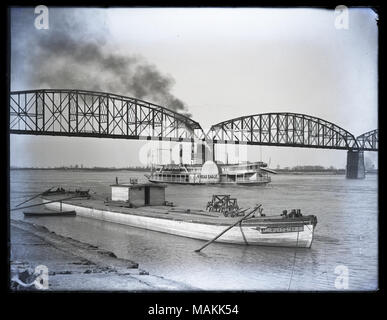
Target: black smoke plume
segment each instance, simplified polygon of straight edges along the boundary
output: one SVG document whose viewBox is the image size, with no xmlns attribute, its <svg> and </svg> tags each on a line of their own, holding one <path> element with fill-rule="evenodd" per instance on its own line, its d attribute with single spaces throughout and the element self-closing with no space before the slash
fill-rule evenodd
<svg viewBox="0 0 387 320">
<path fill-rule="evenodd" d="M 107 40 L 110 35 L 105 26 L 105 15 L 103 10 L 89 9 L 49 9 L 49 30 L 37 30 L 34 26 L 33 21 L 36 16 L 33 8 L 14 8 L 11 15 L 11 52 L 12 56 L 11 69 L 11 84 L 21 82 L 29 88 L 54 88 L 77 89 L 108 92 L 129 96 L 150 101 L 189 116 L 186 105 L 170 92 L 175 82 L 171 77 L 161 74 L 156 66 L 148 63 L 142 58 L 138 56 L 119 53 L 107 45 Z"/>
</svg>

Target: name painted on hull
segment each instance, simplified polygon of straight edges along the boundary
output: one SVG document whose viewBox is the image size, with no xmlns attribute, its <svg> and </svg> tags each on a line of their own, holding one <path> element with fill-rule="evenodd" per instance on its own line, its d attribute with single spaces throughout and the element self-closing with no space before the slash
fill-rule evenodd
<svg viewBox="0 0 387 320">
<path fill-rule="evenodd" d="M 256 229 L 262 233 L 277 233 L 296 232 L 300 232 L 304 231 L 304 226 L 287 226 L 285 227 L 257 227 Z"/>
<path fill-rule="evenodd" d="M 200 178 L 205 179 L 218 179 L 219 177 L 219 175 L 199 175 Z"/>
</svg>

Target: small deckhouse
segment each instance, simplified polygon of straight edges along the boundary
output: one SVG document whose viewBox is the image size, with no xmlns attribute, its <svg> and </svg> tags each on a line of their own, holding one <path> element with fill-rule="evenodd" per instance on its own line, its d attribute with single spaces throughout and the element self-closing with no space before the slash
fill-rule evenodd
<svg viewBox="0 0 387 320">
<path fill-rule="evenodd" d="M 165 190 L 166 186 L 162 184 L 157 184 L 147 183 L 139 184 L 135 183 L 135 184 L 116 183 L 116 184 L 111 185 L 111 200 L 119 202 L 125 202 L 135 207 L 146 206 L 154 206 L 165 205 Z"/>
</svg>

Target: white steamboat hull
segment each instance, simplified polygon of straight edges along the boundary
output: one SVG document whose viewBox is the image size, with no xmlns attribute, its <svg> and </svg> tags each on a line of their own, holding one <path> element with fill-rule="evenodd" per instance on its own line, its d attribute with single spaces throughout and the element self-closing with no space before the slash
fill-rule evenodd
<svg viewBox="0 0 387 320">
<path fill-rule="evenodd" d="M 122 213 L 92 208 L 66 203 L 62 203 L 62 210 L 76 210 L 77 215 L 109 222 L 117 223 L 134 227 L 176 235 L 191 238 L 203 240 L 210 240 L 223 231 L 228 226 L 194 222 L 174 220 L 163 218 L 158 218 L 127 213 Z M 216 242 L 267 246 L 296 247 L 310 248 L 312 244 L 314 228 L 313 224 L 305 224 L 302 231 L 294 232 L 262 233 L 256 225 L 243 224 L 234 227 L 217 239 Z M 53 210 L 60 210 L 60 202 L 53 202 L 45 204 L 46 207 Z M 45 202 L 49 200 L 42 199 Z"/>
<path fill-rule="evenodd" d="M 223 185 L 232 186 L 238 185 L 249 186 L 258 186 L 265 185 L 271 182 L 271 180 L 259 181 L 248 181 L 226 182 L 185 182 L 181 181 L 165 180 L 159 180 L 151 178 L 148 178 L 148 181 L 153 183 L 170 184 L 194 185 L 208 185 L 219 186 Z"/>
</svg>

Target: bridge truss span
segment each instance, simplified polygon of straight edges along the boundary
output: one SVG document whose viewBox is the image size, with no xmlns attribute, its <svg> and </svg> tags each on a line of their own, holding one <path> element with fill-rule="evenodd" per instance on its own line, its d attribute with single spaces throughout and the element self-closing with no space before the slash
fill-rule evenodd
<svg viewBox="0 0 387 320">
<path fill-rule="evenodd" d="M 328 121 L 310 115 L 284 112 L 278 113 L 268 113 L 245 116 L 225 121 L 212 126 L 208 132 L 204 133 L 199 123 L 184 115 L 159 105 L 139 99 L 108 93 L 68 89 L 40 89 L 36 90 L 18 91 L 11 92 L 9 99 L 10 121 L 9 126 L 11 134 L 20 134 L 112 138 L 173 141 L 200 142 L 205 140 L 214 143 L 228 143 L 260 145 L 368 151 L 378 151 L 378 130 L 372 130 L 356 138 L 348 131 Z"/>
<path fill-rule="evenodd" d="M 19 134 L 47 135 L 131 139 L 154 139 L 172 141 L 191 141 L 204 134 L 199 124 L 188 117 L 161 106 L 139 99 L 113 94 L 81 90 L 59 89 L 42 89 L 40 90 L 16 91 L 10 93 L 10 133 Z"/>
<path fill-rule="evenodd" d="M 227 141 L 227 143 L 242 143 L 255 145 L 282 146 L 333 149 L 358 149 L 359 147 L 357 140 L 350 132 L 332 123 L 322 119 L 304 114 L 288 113 L 267 113 L 241 117 L 222 122 L 212 126 L 207 135 L 209 139 L 217 141 Z"/>
<path fill-rule="evenodd" d="M 357 140 L 358 144 L 362 150 L 369 151 L 377 151 L 378 149 L 378 129 L 376 129 L 365 133 L 357 137 Z"/>
</svg>

